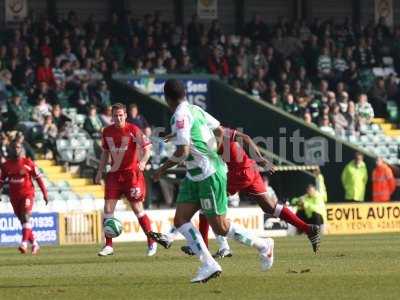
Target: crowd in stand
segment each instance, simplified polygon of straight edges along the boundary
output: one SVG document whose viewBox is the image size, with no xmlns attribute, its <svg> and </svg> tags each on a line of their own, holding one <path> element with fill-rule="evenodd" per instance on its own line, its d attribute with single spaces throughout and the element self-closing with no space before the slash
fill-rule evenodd
<svg viewBox="0 0 400 300">
<path fill-rule="evenodd" d="M 7 131 L 21 131 L 30 143 L 41 141 L 45 149 L 53 149 L 55 139 L 64 134 L 70 119 L 61 112 L 64 108 L 75 107 L 79 113 L 87 115 L 83 127 L 94 138 L 98 138 L 102 127 L 110 124 L 110 112 L 111 96 L 108 87 L 110 78 L 114 75 L 123 73 L 137 75 L 176 73 L 209 73 L 218 75 L 233 86 L 247 91 L 253 96 L 277 106 L 332 134 L 345 135 L 357 135 L 362 126 L 369 123 L 374 115 L 385 116 L 387 101 L 399 101 L 397 75 L 400 68 L 400 28 L 390 30 L 382 21 L 377 24 L 370 23 L 363 27 L 353 24 L 347 19 L 340 21 L 316 19 L 309 23 L 302 21 L 288 21 L 282 18 L 275 24 L 266 24 L 258 14 L 236 35 L 225 35 L 217 20 L 205 25 L 195 15 L 185 27 L 177 26 L 156 13 L 145 15 L 143 19 L 132 18 L 129 12 L 121 16 L 113 14 L 108 22 L 101 24 L 95 22 L 93 16 L 82 22 L 74 11 L 64 19 L 42 17 L 38 19 L 27 18 L 16 28 L 3 30 L 0 34 L 0 86 L 1 128 Z M 1 148 L 13 137 L 2 133 Z M 141 123 L 143 129 L 150 127 Z"/>
</svg>

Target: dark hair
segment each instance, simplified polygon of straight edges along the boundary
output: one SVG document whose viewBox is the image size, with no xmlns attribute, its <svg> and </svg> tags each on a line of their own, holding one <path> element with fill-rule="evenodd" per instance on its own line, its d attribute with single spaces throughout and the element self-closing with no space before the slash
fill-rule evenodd
<svg viewBox="0 0 400 300">
<path fill-rule="evenodd" d="M 129 110 L 131 110 L 133 108 L 138 108 L 138 105 L 135 103 L 133 103 L 129 105 Z"/>
<path fill-rule="evenodd" d="M 183 84 L 181 81 L 174 79 L 171 79 L 167 80 L 164 86 L 164 91 L 165 97 L 173 101 L 177 101 L 185 97 L 185 89 Z"/>
</svg>

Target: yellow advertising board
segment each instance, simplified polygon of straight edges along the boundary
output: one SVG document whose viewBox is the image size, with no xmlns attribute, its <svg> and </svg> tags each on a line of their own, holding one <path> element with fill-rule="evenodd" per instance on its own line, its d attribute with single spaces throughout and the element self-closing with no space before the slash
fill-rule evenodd
<svg viewBox="0 0 400 300">
<path fill-rule="evenodd" d="M 400 232 L 400 202 L 390 202 L 388 203 L 369 203 L 329 204 L 327 205 L 326 232 L 328 234 L 351 234 L 372 233 L 395 232 Z"/>
</svg>

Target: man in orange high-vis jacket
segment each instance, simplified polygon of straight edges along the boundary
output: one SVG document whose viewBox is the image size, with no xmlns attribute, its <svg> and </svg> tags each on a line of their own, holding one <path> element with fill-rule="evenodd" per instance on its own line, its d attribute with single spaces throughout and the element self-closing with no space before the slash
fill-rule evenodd
<svg viewBox="0 0 400 300">
<path fill-rule="evenodd" d="M 374 202 L 385 202 L 389 201 L 392 194 L 396 188 L 396 181 L 394 177 L 393 173 L 390 167 L 384 162 L 382 158 L 378 158 L 376 161 L 376 166 L 372 174 L 372 198 Z"/>
</svg>

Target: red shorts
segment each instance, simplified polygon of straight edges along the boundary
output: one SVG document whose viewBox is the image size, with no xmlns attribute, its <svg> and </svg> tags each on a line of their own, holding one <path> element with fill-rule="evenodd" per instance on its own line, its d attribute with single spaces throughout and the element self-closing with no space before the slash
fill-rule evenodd
<svg viewBox="0 0 400 300">
<path fill-rule="evenodd" d="M 230 196 L 238 192 L 243 192 L 247 194 L 254 195 L 266 193 L 267 189 L 263 180 L 260 174 L 257 169 L 251 168 L 244 169 L 232 172 L 228 172 L 228 192 Z"/>
<path fill-rule="evenodd" d="M 105 199 L 120 199 L 124 195 L 128 201 L 133 202 L 139 202 L 144 201 L 146 194 L 146 188 L 145 179 L 142 172 L 138 171 L 130 170 L 123 171 L 111 172 L 107 174 L 105 184 Z"/>
<path fill-rule="evenodd" d="M 28 197 L 18 198 L 12 199 L 11 197 L 10 201 L 12 205 L 14 212 L 16 215 L 20 215 L 31 214 L 34 202 L 34 197 L 32 196 Z"/>
</svg>

